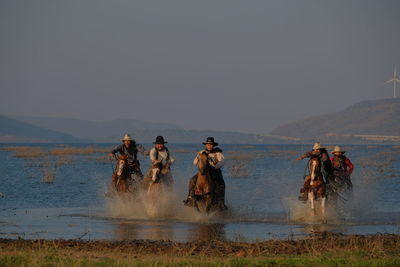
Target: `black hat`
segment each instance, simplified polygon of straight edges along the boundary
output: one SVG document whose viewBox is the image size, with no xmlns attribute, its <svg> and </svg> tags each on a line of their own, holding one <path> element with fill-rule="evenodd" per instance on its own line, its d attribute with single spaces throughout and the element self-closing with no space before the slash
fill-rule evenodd
<svg viewBox="0 0 400 267">
<path fill-rule="evenodd" d="M 163 136 L 157 136 L 155 142 L 152 143 L 155 144 L 165 144 L 169 142 L 164 141 L 164 140 Z"/>
<path fill-rule="evenodd" d="M 218 146 L 218 143 L 215 142 L 213 137 L 208 137 L 206 141 L 207 142 L 203 142 L 204 145 L 209 144 L 211 144 L 215 146 Z"/>
</svg>

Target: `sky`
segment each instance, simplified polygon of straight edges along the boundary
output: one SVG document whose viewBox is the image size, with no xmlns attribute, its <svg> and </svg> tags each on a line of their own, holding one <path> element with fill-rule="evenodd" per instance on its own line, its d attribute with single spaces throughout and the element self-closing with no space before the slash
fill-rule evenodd
<svg viewBox="0 0 400 267">
<path fill-rule="evenodd" d="M 362 100 L 393 97 L 393 86 L 382 84 L 392 76 L 395 63 L 400 70 L 400 1 L 396 0 L 290 0 L 251 0 L 247 1 L 225 0 L 200 1 L 182 0 L 159 1 L 109 0 L 71 0 L 67 1 L 49 0 L 1 0 L 0 6 L 0 114 L 60 117 L 96 120 L 108 120 L 120 118 L 172 123 L 177 124 L 187 129 L 222 130 L 265 134 L 282 124 L 312 116 L 340 110 Z"/>
</svg>

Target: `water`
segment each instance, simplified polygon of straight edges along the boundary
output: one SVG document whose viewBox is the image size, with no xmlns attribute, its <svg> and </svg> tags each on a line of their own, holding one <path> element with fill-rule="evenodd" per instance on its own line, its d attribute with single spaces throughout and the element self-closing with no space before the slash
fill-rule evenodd
<svg viewBox="0 0 400 267">
<path fill-rule="evenodd" d="M 0 150 L 0 197 L 0 237 L 4 238 L 87 239 L 127 240 L 140 239 L 187 241 L 217 239 L 222 240 L 244 240 L 248 241 L 274 239 L 301 238 L 316 232 L 327 231 L 351 234 L 400 233 L 400 228 L 400 171 L 400 149 L 392 146 L 344 146 L 356 167 L 352 177 L 354 185 L 354 197 L 340 202 L 337 211 L 331 211 L 326 225 L 320 224 L 319 220 L 311 220 L 306 206 L 302 204 L 296 199 L 301 186 L 306 161 L 294 160 L 311 147 L 307 145 L 222 145 L 227 162 L 224 170 L 227 192 L 226 197 L 230 212 L 223 218 L 216 216 L 204 218 L 182 204 L 187 192 L 187 183 L 196 170 L 192 163 L 196 151 L 201 149 L 202 145 L 169 145 L 170 150 L 176 161 L 173 167 L 174 191 L 166 195 L 163 205 L 153 216 L 148 216 L 148 207 L 141 202 L 135 203 L 112 201 L 103 195 L 110 181 L 112 166 L 107 160 L 101 159 L 106 153 L 82 155 L 74 155 L 55 169 L 55 178 L 53 183 L 43 183 L 43 169 L 52 168 L 55 163 L 60 161 L 58 157 L 49 157 L 49 167 L 40 160 L 13 157 L 14 152 Z M 142 171 L 146 171 L 149 165 L 148 159 L 141 157 Z M 58 145 L 45 144 L 40 146 L 48 151 Z M 96 147 L 111 148 L 112 144 L 103 144 Z M 81 143 L 75 146 L 87 146 Z"/>
</svg>

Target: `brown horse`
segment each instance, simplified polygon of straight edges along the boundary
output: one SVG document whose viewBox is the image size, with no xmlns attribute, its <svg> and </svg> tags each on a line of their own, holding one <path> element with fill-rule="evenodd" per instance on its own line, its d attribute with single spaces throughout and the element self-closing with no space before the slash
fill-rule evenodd
<svg viewBox="0 0 400 267">
<path fill-rule="evenodd" d="M 143 188 L 146 193 L 146 199 L 144 204 L 146 208 L 148 215 L 153 217 L 165 213 L 168 208 L 168 204 L 169 198 L 168 191 L 170 191 L 173 181 L 172 175 L 170 170 L 169 165 L 163 167 L 160 163 L 152 165 L 146 174 L 142 184 Z"/>
<path fill-rule="evenodd" d="M 130 179 L 127 161 L 127 156 L 123 155 L 118 155 L 120 156 L 116 156 L 117 163 L 115 167 L 115 170 L 112 176 L 112 185 L 117 193 L 124 193 L 131 192 L 131 187 L 129 184 L 128 180 Z"/>
<path fill-rule="evenodd" d="M 161 193 L 162 187 L 163 186 L 171 186 L 173 181 L 173 180 L 169 166 L 169 165 L 163 167 L 160 163 L 156 163 L 158 164 L 153 164 L 150 168 L 145 177 L 143 183 L 144 188 L 147 189 L 147 195 L 152 199 L 156 199 L 159 194 Z"/>
<path fill-rule="evenodd" d="M 194 201 L 194 206 L 198 211 L 203 212 L 207 214 L 209 213 L 215 201 L 214 184 L 210 172 L 211 167 L 208 161 L 207 155 L 202 153 L 198 153 L 197 159 L 198 159 L 197 165 L 198 169 L 197 178 L 195 186 Z"/>
<path fill-rule="evenodd" d="M 303 192 L 308 194 L 308 199 L 313 216 L 316 214 L 315 206 L 315 202 L 319 200 L 322 215 L 322 219 L 325 224 L 326 222 L 326 210 L 325 212 L 326 204 L 326 187 L 321 170 L 321 162 L 319 158 L 312 158 L 309 162 L 309 176 L 306 177 L 304 184 L 304 188 L 305 192 Z"/>
</svg>

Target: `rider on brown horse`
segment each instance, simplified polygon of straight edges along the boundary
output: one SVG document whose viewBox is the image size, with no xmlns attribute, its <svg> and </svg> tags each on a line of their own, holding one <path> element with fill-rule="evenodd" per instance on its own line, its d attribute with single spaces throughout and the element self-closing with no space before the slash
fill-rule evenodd
<svg viewBox="0 0 400 267">
<path fill-rule="evenodd" d="M 129 174 L 128 177 L 132 177 L 133 174 L 137 175 L 141 180 L 143 177 L 143 175 L 140 168 L 140 164 L 137 157 L 138 152 L 144 155 L 145 154 L 145 150 L 143 146 L 139 144 L 136 143 L 134 139 L 133 140 L 129 134 L 125 134 L 125 136 L 120 140 L 124 143 L 120 145 L 119 145 L 112 150 L 109 154 L 110 157 L 114 155 L 114 158 L 117 153 L 120 155 L 128 157 L 127 158 L 127 165 Z"/>
<path fill-rule="evenodd" d="M 166 174 L 170 172 L 170 167 L 174 161 L 174 158 L 171 157 L 168 148 L 164 145 L 167 143 L 162 136 L 157 136 L 155 142 L 152 142 L 155 146 L 151 149 L 149 154 L 152 165 L 150 172 L 150 176 L 153 182 L 154 182 L 159 178 L 159 174 Z M 164 177 L 168 180 L 164 181 L 168 186 L 172 183 L 172 175 L 167 175 Z"/>
<path fill-rule="evenodd" d="M 302 160 L 306 158 L 312 158 L 316 157 L 319 158 L 322 164 L 321 169 L 324 179 L 326 183 L 330 183 L 329 182 L 332 176 L 332 166 L 330 158 L 327 151 L 326 150 L 319 142 L 316 142 L 313 147 L 312 151 L 306 153 L 297 159 L 298 160 Z M 307 185 L 308 187 L 310 181 L 306 179 L 303 187 L 300 191 L 301 195 L 302 194 L 299 198 L 303 200 L 307 200 Z"/>
<path fill-rule="evenodd" d="M 352 189 L 352 183 L 350 177 L 353 171 L 354 167 L 354 166 L 350 160 L 350 159 L 345 156 L 344 155 L 345 151 L 342 150 L 339 146 L 335 146 L 334 150 L 332 151 L 333 157 L 331 157 L 331 161 L 333 169 L 333 173 L 334 177 L 338 177 L 347 185 L 348 189 Z"/>
<path fill-rule="evenodd" d="M 205 149 L 199 152 L 207 155 L 209 163 L 211 167 L 211 175 L 216 186 L 215 192 L 218 205 L 223 209 L 226 209 L 225 202 L 225 183 L 223 178 L 221 169 L 224 164 L 224 157 L 222 153 L 222 150 L 218 147 L 218 143 L 215 142 L 213 137 L 208 137 L 205 143 L 204 141 Z M 185 205 L 192 206 L 193 204 L 193 199 L 195 192 L 195 187 L 197 178 L 197 174 L 192 177 L 189 183 L 189 191 L 188 196 L 186 200 L 184 200 Z M 194 160 L 193 164 L 197 165 L 198 158 L 196 157 Z"/>
</svg>

